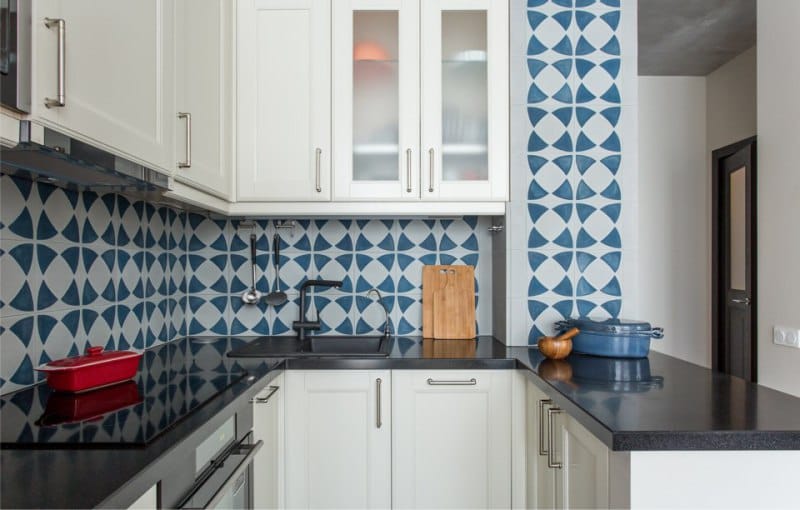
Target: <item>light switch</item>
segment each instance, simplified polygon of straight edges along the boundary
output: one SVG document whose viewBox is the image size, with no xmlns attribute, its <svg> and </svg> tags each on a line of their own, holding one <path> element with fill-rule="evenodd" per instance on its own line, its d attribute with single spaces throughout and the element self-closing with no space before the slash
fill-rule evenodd
<svg viewBox="0 0 800 510">
<path fill-rule="evenodd" d="M 782 345 L 790 347 L 800 348 L 800 330 L 786 327 L 775 326 L 773 330 L 773 344 Z"/>
</svg>

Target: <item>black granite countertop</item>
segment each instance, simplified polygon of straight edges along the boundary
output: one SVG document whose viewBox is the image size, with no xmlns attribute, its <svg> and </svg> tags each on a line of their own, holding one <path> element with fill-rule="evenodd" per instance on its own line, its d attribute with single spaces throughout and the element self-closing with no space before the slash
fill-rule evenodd
<svg viewBox="0 0 800 510">
<path fill-rule="evenodd" d="M 249 375 L 230 386 L 145 447 L 130 449 L 3 449 L 0 453 L 2 476 L 0 504 L 3 508 L 74 508 L 127 506 L 180 460 L 180 445 L 189 438 L 209 433 L 221 424 L 234 406 L 258 393 L 281 369 L 519 369 L 536 386 L 613 450 L 800 450 L 800 398 L 717 373 L 703 367 L 655 352 L 644 360 L 617 360 L 575 355 L 558 362 L 544 359 L 536 348 L 508 347 L 490 337 L 481 337 L 474 341 L 424 341 L 418 338 L 392 338 L 389 357 L 366 359 L 325 358 L 282 359 L 236 358 L 235 362 L 246 368 Z M 213 341 L 226 344 L 226 349 L 255 341 L 251 338 L 221 338 Z M 30 491 L 28 486 L 47 489 Z"/>
<path fill-rule="evenodd" d="M 172 470 L 185 468 L 182 464 L 198 442 L 207 437 L 280 373 L 280 360 L 230 360 L 225 355 L 229 350 L 241 344 L 242 340 L 225 338 L 203 343 L 201 364 L 212 368 L 197 375 L 210 379 L 245 370 L 246 374 L 194 409 L 145 445 L 120 444 L 116 446 L 91 444 L 79 445 L 69 443 L 8 448 L 5 442 L 0 452 L 0 508 L 126 508 L 148 489 Z M 3 396 L 0 411 L 5 441 L 19 421 L 18 414 L 42 415 L 44 405 L 37 408 L 37 398 L 50 392 L 40 386 Z M 181 339 L 145 352 L 158 358 L 167 350 L 182 351 L 185 355 L 185 365 L 190 371 L 198 366 L 199 353 L 188 346 L 190 339 Z M 21 402 L 32 402 L 31 406 L 20 405 Z"/>
</svg>

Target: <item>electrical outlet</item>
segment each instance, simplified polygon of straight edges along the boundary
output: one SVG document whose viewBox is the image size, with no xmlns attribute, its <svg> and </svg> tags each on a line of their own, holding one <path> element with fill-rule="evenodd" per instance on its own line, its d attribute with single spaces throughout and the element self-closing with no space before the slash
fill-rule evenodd
<svg viewBox="0 0 800 510">
<path fill-rule="evenodd" d="M 773 344 L 782 345 L 790 347 L 800 348 L 800 330 L 786 327 L 775 326 L 773 329 Z"/>
</svg>

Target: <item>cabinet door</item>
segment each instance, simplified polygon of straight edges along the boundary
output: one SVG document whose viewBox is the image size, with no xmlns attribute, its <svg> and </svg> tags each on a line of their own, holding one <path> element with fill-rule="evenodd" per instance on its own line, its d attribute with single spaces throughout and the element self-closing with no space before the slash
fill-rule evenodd
<svg viewBox="0 0 800 510">
<path fill-rule="evenodd" d="M 511 372 L 490 370 L 472 371 L 444 370 L 440 371 L 393 370 L 393 508 L 509 508 L 511 504 Z"/>
<path fill-rule="evenodd" d="M 334 153 L 335 198 L 342 200 L 375 199 L 419 199 L 419 0 L 333 0 L 333 88 L 334 92 L 333 115 L 335 126 L 333 133 Z"/>
<path fill-rule="evenodd" d="M 331 163 L 330 121 L 331 117 L 330 36 L 331 32 L 330 5 L 329 0 L 243 0 L 238 2 L 237 33 L 237 188 L 239 201 L 326 201 L 331 199 L 330 173 Z"/>
<path fill-rule="evenodd" d="M 528 434 L 526 439 L 527 475 L 527 508 L 546 509 L 556 508 L 556 471 L 548 466 L 547 455 L 549 431 L 546 411 L 551 402 L 546 395 L 537 388 L 532 382 L 528 381 L 526 389 L 527 430 Z"/>
<path fill-rule="evenodd" d="M 284 417 L 283 408 L 283 375 L 280 375 L 254 399 L 253 428 L 254 440 L 264 440 L 264 445 L 254 459 L 253 482 L 254 509 L 270 509 L 281 508 L 283 504 L 282 492 L 284 447 L 283 442 L 283 421 Z"/>
<path fill-rule="evenodd" d="M 422 67 L 421 71 L 422 111 L 422 198 L 432 200 L 465 200 L 506 201 L 508 196 L 508 121 L 509 96 L 508 71 L 508 2 L 493 0 L 424 0 L 421 10 Z"/>
<path fill-rule="evenodd" d="M 56 2 L 49 1 L 37 6 L 33 22 L 36 41 L 34 54 L 44 61 L 35 64 L 36 75 L 34 88 L 35 116 L 56 128 L 88 140 L 132 159 L 169 172 L 173 169 L 174 86 L 173 77 L 173 28 L 174 2 L 154 0 L 131 1 L 127 0 L 61 0 Z M 58 82 L 56 57 L 59 45 L 58 24 L 45 28 L 45 18 L 63 19 L 64 33 L 64 105 L 45 108 L 46 98 L 57 99 Z"/>
<path fill-rule="evenodd" d="M 219 197 L 230 198 L 232 181 L 233 75 L 234 70 L 233 31 L 234 3 L 216 0 L 176 0 L 175 33 L 176 55 L 175 67 L 176 71 L 175 153 L 173 159 L 176 179 Z"/>
<path fill-rule="evenodd" d="M 389 371 L 342 371 L 290 371 L 286 373 L 286 448 L 289 453 L 286 457 L 286 507 L 291 508 L 389 508 L 391 501 L 391 377 Z"/>
<path fill-rule="evenodd" d="M 557 426 L 557 436 L 560 436 L 560 451 L 556 453 L 561 460 L 562 465 L 557 474 L 558 506 L 565 509 L 581 508 L 589 508 L 593 509 L 609 507 L 609 450 L 603 443 L 567 414 L 561 413 L 555 421 L 562 424 Z"/>
</svg>

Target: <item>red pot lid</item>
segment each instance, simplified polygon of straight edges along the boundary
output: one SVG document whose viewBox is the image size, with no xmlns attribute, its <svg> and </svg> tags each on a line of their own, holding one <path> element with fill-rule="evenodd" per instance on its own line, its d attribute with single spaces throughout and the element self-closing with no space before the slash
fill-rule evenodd
<svg viewBox="0 0 800 510">
<path fill-rule="evenodd" d="M 97 346 L 88 348 L 85 355 L 78 356 L 52 361 L 41 367 L 36 370 L 50 370 L 54 369 L 61 370 L 66 370 L 77 369 L 94 365 L 135 357 L 140 357 L 142 354 L 132 351 L 104 351 L 103 347 Z"/>
</svg>

